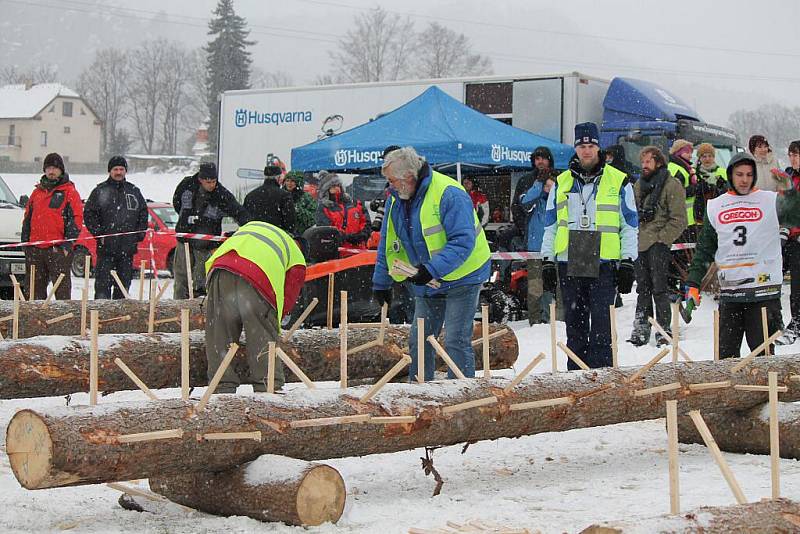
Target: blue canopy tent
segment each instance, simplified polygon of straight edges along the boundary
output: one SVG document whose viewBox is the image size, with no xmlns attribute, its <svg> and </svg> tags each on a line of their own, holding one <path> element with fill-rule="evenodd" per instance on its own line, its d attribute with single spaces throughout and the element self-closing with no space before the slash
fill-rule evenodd
<svg viewBox="0 0 800 534">
<path fill-rule="evenodd" d="M 459 178 L 463 167 L 484 170 L 517 170 L 530 168 L 530 154 L 537 146 L 546 146 L 552 151 L 556 168 L 566 168 L 573 153 L 572 147 L 506 124 L 491 118 L 461 103 L 434 85 L 420 95 L 402 106 L 372 121 L 336 135 L 293 149 L 291 155 L 291 169 L 302 171 L 330 170 L 345 173 L 356 173 L 379 167 L 384 148 L 389 145 L 412 146 L 432 165 L 440 170 L 456 168 Z"/>
</svg>

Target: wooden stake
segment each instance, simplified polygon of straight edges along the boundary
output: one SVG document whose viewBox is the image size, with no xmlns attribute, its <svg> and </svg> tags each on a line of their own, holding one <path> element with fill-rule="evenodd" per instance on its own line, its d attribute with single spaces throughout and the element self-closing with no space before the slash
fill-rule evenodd
<svg viewBox="0 0 800 534">
<path fill-rule="evenodd" d="M 358 401 L 363 403 L 366 402 L 370 399 L 387 383 L 403 369 L 412 362 L 412 358 L 408 355 L 404 355 L 380 380 L 370 387 L 366 394 L 364 394 Z"/>
<path fill-rule="evenodd" d="M 99 322 L 100 325 L 116 322 L 125 322 L 131 320 L 131 316 L 129 315 L 123 315 L 101 320 Z"/>
<path fill-rule="evenodd" d="M 670 497 L 670 513 L 676 515 L 680 513 L 679 476 L 678 453 L 678 437 L 677 400 L 668 400 L 666 403 L 666 413 L 668 440 L 668 450 Z"/>
<path fill-rule="evenodd" d="M 509 393 L 543 360 L 546 356 L 544 352 L 540 352 L 538 356 L 536 357 L 513 379 L 509 385 L 504 388 L 504 393 Z"/>
<path fill-rule="evenodd" d="M 764 351 L 764 347 L 769 345 L 782 335 L 782 331 L 778 330 L 773 335 L 768 338 L 752 351 L 737 364 L 731 368 L 731 373 L 736 373 L 747 365 L 759 354 Z"/>
<path fill-rule="evenodd" d="M 669 348 L 665 347 L 654 357 L 626 380 L 629 383 L 631 383 L 642 376 L 646 372 L 652 368 L 655 365 L 669 353 Z"/>
<path fill-rule="evenodd" d="M 713 335 L 714 357 L 714 361 L 719 361 L 720 357 L 719 350 L 719 310 L 715 309 L 713 313 Z"/>
<path fill-rule="evenodd" d="M 328 330 L 333 330 L 333 321 L 334 299 L 334 273 L 329 273 L 328 278 L 327 311 L 327 326 Z"/>
<path fill-rule="evenodd" d="M 26 300 L 20 285 L 14 274 L 10 274 L 10 278 L 15 289 L 15 294 L 18 294 L 20 301 L 25 302 Z"/>
<path fill-rule="evenodd" d="M 90 400 L 90 405 L 97 405 L 99 365 L 98 367 L 98 355 L 99 351 L 98 344 L 99 310 L 91 310 L 90 315 L 90 388 L 89 392 Z"/>
<path fill-rule="evenodd" d="M 706 445 L 720 469 L 725 479 L 733 493 L 736 499 L 738 504 L 746 504 L 747 500 L 734 476 L 721 453 L 719 448 L 699 411 L 693 410 L 688 413 Z"/>
<path fill-rule="evenodd" d="M 315 384 L 309 378 L 291 358 L 279 347 L 276 350 L 277 355 L 283 362 L 295 375 L 298 378 L 305 384 L 308 389 L 316 389 Z"/>
<path fill-rule="evenodd" d="M 769 332 L 767 316 L 767 310 L 765 306 L 761 306 L 761 314 L 763 334 L 763 339 L 767 339 L 769 336 Z M 770 356 L 770 348 L 768 343 L 764 349 L 765 356 Z"/>
<path fill-rule="evenodd" d="M 150 399 L 155 400 L 160 400 L 128 366 L 119 358 L 115 358 L 114 362 Z"/>
<path fill-rule="evenodd" d="M 218 385 L 227 368 L 231 362 L 239 347 L 237 343 L 232 343 L 221 364 L 214 375 L 206 391 L 202 397 L 195 411 L 198 412 L 203 411 L 209 401 L 211 396 Z"/>
<path fill-rule="evenodd" d="M 557 346 L 562 349 L 569 358 L 570 359 L 583 370 L 590 370 L 589 366 L 582 361 L 571 349 L 562 342 L 557 342 Z"/>
<path fill-rule="evenodd" d="M 155 287 L 156 282 L 154 278 L 150 280 L 149 295 L 149 303 L 148 326 L 148 333 L 152 334 L 154 331 L 155 309 L 156 304 Z"/>
<path fill-rule="evenodd" d="M 81 309 L 80 328 L 80 332 L 79 336 L 82 338 L 86 338 L 87 318 L 88 294 L 88 287 L 83 287 L 81 294 Z"/>
<path fill-rule="evenodd" d="M 106 486 L 110 488 L 130 495 L 144 498 L 152 501 L 163 502 L 169 502 L 177 506 L 186 512 L 196 512 L 195 509 L 170 501 L 166 498 L 149 490 L 134 486 L 130 486 L 118 483 L 107 483 Z"/>
<path fill-rule="evenodd" d="M 35 280 L 36 266 L 32 264 L 31 266 L 30 275 L 29 292 L 29 296 L 28 300 L 33 302 L 35 293 Z"/>
<path fill-rule="evenodd" d="M 75 316 L 72 312 L 68 312 L 68 313 L 49 319 L 44 322 L 49 325 L 57 323 L 71 318 Z"/>
<path fill-rule="evenodd" d="M 482 328 L 483 372 L 484 378 L 491 378 L 491 374 L 489 354 L 489 345 L 488 332 L 489 328 L 488 305 L 481 305 L 482 321 Z"/>
<path fill-rule="evenodd" d="M 187 273 L 187 283 L 189 298 L 194 299 L 193 276 L 192 263 L 191 258 L 190 247 L 188 242 L 183 242 L 184 249 L 185 261 L 185 265 Z"/>
<path fill-rule="evenodd" d="M 688 387 L 690 391 L 700 391 L 712 389 L 717 389 L 726 388 L 731 386 L 731 382 L 728 380 L 725 381 L 701 383 L 689 384 Z"/>
<path fill-rule="evenodd" d="M 734 385 L 733 388 L 738 391 L 759 392 L 770 392 L 770 386 L 758 385 Z M 788 388 L 785 386 L 776 386 L 778 392 L 784 393 L 788 391 Z"/>
<path fill-rule="evenodd" d="M 347 354 L 350 355 L 355 354 L 362 351 L 373 347 L 382 345 L 381 341 L 376 339 L 362 344 L 355 347 L 351 349 L 348 349 Z"/>
<path fill-rule="evenodd" d="M 558 371 L 557 350 L 556 325 L 556 307 L 555 302 L 551 302 L 549 307 L 550 309 L 550 326 L 551 348 L 551 357 L 552 373 L 556 373 Z"/>
<path fill-rule="evenodd" d="M 541 408 L 563 405 L 569 405 L 574 404 L 575 400 L 572 396 L 567 396 L 565 397 L 560 397 L 520 403 L 512 404 L 508 407 L 512 411 L 518 411 L 530 409 Z"/>
<path fill-rule="evenodd" d="M 348 364 L 347 351 L 348 331 L 347 326 L 348 314 L 347 291 L 340 291 L 340 328 L 339 332 L 340 338 L 340 387 L 344 389 L 348 387 Z"/>
<path fill-rule="evenodd" d="M 19 284 L 15 279 L 13 279 L 14 275 L 11 275 L 13 280 L 14 287 L 13 313 L 12 322 L 12 339 L 18 339 L 19 335 L 19 310 L 20 298 L 22 294 Z"/>
<path fill-rule="evenodd" d="M 503 328 L 488 335 L 489 341 L 502 336 L 508 332 L 508 328 Z M 482 336 L 470 342 L 472 347 L 480 345 L 483 341 Z"/>
<path fill-rule="evenodd" d="M 146 260 L 140 260 L 140 282 L 138 292 L 138 300 L 143 302 L 144 296 L 144 285 L 146 265 Z"/>
<path fill-rule="evenodd" d="M 177 322 L 179 323 L 181 319 L 180 316 L 175 316 L 173 317 L 156 320 L 154 321 L 154 325 L 159 325 L 173 322 Z"/>
<path fill-rule="evenodd" d="M 379 344 L 382 345 L 384 344 L 385 334 L 388 323 L 388 317 L 387 319 L 388 311 L 388 304 L 385 302 L 381 308 L 380 324 L 381 322 L 378 338 Z"/>
<path fill-rule="evenodd" d="M 664 337 L 671 346 L 673 345 L 673 339 L 671 335 L 667 333 L 659 323 L 652 317 L 648 317 L 648 320 L 653 327 Z M 685 359 L 688 363 L 692 363 L 693 361 L 684 350 L 678 347 L 677 352 L 678 350 L 679 355 Z"/>
<path fill-rule="evenodd" d="M 424 353 L 425 343 L 425 320 L 422 316 L 417 319 L 417 364 L 418 369 L 417 376 L 417 382 L 421 384 L 425 382 L 425 357 Z"/>
<path fill-rule="evenodd" d="M 189 400 L 190 379 L 190 358 L 189 330 L 190 310 L 185 308 L 181 310 L 181 398 L 185 401 Z"/>
<path fill-rule="evenodd" d="M 116 270 L 110 270 L 111 276 L 112 276 L 117 284 L 123 295 L 126 299 L 130 299 L 130 296 L 127 289 L 124 286 L 116 271 Z"/>
<path fill-rule="evenodd" d="M 672 363 L 678 363 L 679 345 L 679 318 L 678 303 L 671 303 L 672 341 L 671 340 L 672 352 Z"/>
<path fill-rule="evenodd" d="M 461 370 L 450 357 L 445 350 L 439 343 L 433 335 L 428 335 L 428 341 L 434 349 L 440 356 L 442 358 L 453 373 L 458 379 L 466 379 L 466 377 Z"/>
<path fill-rule="evenodd" d="M 483 398 L 443 407 L 441 412 L 444 414 L 449 414 L 477 407 L 495 404 L 499 401 L 496 396 L 491 396 Z"/>
<path fill-rule="evenodd" d="M 91 271 L 91 254 L 84 254 L 84 287 L 88 290 Z"/>
<path fill-rule="evenodd" d="M 778 373 L 771 370 L 768 374 L 769 394 L 769 410 L 770 414 L 769 418 L 770 440 L 771 478 L 772 499 L 776 499 L 780 498 L 780 479 L 779 464 L 780 460 L 779 437 L 778 400 Z"/>
<path fill-rule="evenodd" d="M 56 280 L 46 297 L 46 299 L 43 305 L 44 308 L 48 307 L 50 302 L 54 296 L 56 291 L 63 280 L 66 274 L 60 273 Z"/>
<path fill-rule="evenodd" d="M 618 336 L 616 322 L 616 308 L 614 304 L 609 305 L 610 324 L 611 326 L 611 338 L 612 360 L 612 367 L 617 369 L 618 365 Z"/>
<path fill-rule="evenodd" d="M 418 416 L 387 416 L 371 417 L 367 422 L 371 424 L 412 424 L 416 422 Z"/>
<path fill-rule="evenodd" d="M 267 393 L 275 393 L 275 366 L 277 365 L 276 358 L 276 346 L 275 342 L 268 342 L 268 363 L 267 386 Z"/>
<path fill-rule="evenodd" d="M 680 389 L 682 386 L 680 382 L 674 382 L 667 384 L 653 387 L 634 391 L 634 397 L 639 397 L 644 396 Z"/>
<path fill-rule="evenodd" d="M 156 303 L 161 299 L 166 290 L 169 286 L 171 284 L 171 280 L 166 280 L 168 281 L 165 281 L 164 285 L 159 288 L 157 292 L 156 299 Z"/>
<path fill-rule="evenodd" d="M 285 343 L 291 338 L 294 333 L 302 324 L 318 303 L 319 299 L 315 297 L 312 300 L 303 312 L 298 318 L 287 332 L 283 335 L 282 339 Z"/>
<path fill-rule="evenodd" d="M 165 439 L 182 438 L 183 436 L 183 429 L 171 429 L 169 430 L 164 430 L 149 432 L 137 433 L 117 436 L 119 443 L 130 443 Z"/>
<path fill-rule="evenodd" d="M 225 432 L 213 433 L 197 434 L 198 439 L 207 441 L 220 440 L 237 440 L 242 439 L 258 441 L 258 442 L 262 441 L 262 435 L 261 431 L 254 431 L 250 432 Z"/>
<path fill-rule="evenodd" d="M 1 317 L 0 318 L 0 323 L 9 322 L 13 320 L 13 314 L 10 315 Z M 800 376 L 800 375 L 794 375 L 796 376 Z"/>
<path fill-rule="evenodd" d="M 368 422 L 371 417 L 370 414 L 360 414 L 356 415 L 320 418 L 292 421 L 290 423 L 290 428 L 302 428 L 322 426 L 328 426 L 341 424 L 362 423 Z"/>
</svg>

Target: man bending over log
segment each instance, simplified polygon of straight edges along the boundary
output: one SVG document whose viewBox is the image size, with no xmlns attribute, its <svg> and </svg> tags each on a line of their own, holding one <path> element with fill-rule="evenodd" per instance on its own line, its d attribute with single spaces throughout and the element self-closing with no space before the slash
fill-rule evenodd
<svg viewBox="0 0 800 534">
<path fill-rule="evenodd" d="M 282 318 L 289 313 L 294 306 L 304 282 L 306 265 L 302 252 L 288 233 L 271 224 L 253 220 L 241 227 L 214 252 L 205 265 L 207 276 L 206 351 L 209 381 L 215 375 L 231 343 L 238 343 L 243 329 L 246 335 L 249 370 L 248 382 L 252 384 L 255 392 L 267 392 L 265 381 L 268 363 L 266 355 L 269 342 L 277 342 Z M 216 389 L 216 393 L 235 393 L 240 381 L 233 367 L 229 365 Z M 275 388 L 280 389 L 284 383 L 283 365 L 276 361 Z"/>
</svg>

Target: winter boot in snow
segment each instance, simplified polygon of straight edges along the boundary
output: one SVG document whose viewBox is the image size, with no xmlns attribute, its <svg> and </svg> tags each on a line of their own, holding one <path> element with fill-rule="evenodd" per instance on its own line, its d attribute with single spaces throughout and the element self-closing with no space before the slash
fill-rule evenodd
<svg viewBox="0 0 800 534">
<path fill-rule="evenodd" d="M 794 343 L 800 333 L 800 325 L 793 318 L 788 325 L 783 329 L 783 334 L 774 342 L 778 345 L 790 345 Z"/>
<path fill-rule="evenodd" d="M 666 337 L 664 337 L 660 332 L 656 334 L 656 346 L 659 347 L 670 344 Z M 665 330 L 667 334 L 671 337 L 671 333 L 670 330 Z"/>
</svg>

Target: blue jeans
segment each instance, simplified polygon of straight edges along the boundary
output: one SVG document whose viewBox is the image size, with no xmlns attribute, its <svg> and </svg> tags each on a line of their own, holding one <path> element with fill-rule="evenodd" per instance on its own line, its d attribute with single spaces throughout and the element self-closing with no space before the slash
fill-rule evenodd
<svg viewBox="0 0 800 534">
<path fill-rule="evenodd" d="M 475 373 L 474 351 L 471 345 L 474 317 L 477 309 L 481 284 L 475 284 L 453 288 L 443 294 L 432 297 L 416 297 L 414 313 L 409 339 L 409 354 L 413 357 L 408 380 L 414 382 L 418 373 L 417 338 L 417 318 L 425 318 L 424 337 L 431 335 L 438 336 L 441 332 L 444 323 L 446 324 L 445 349 L 451 358 L 466 377 L 474 377 Z M 430 344 L 426 341 L 425 346 L 424 377 L 426 381 L 433 380 L 435 367 L 435 354 Z M 453 372 L 448 370 L 448 378 L 454 378 Z"/>
</svg>

